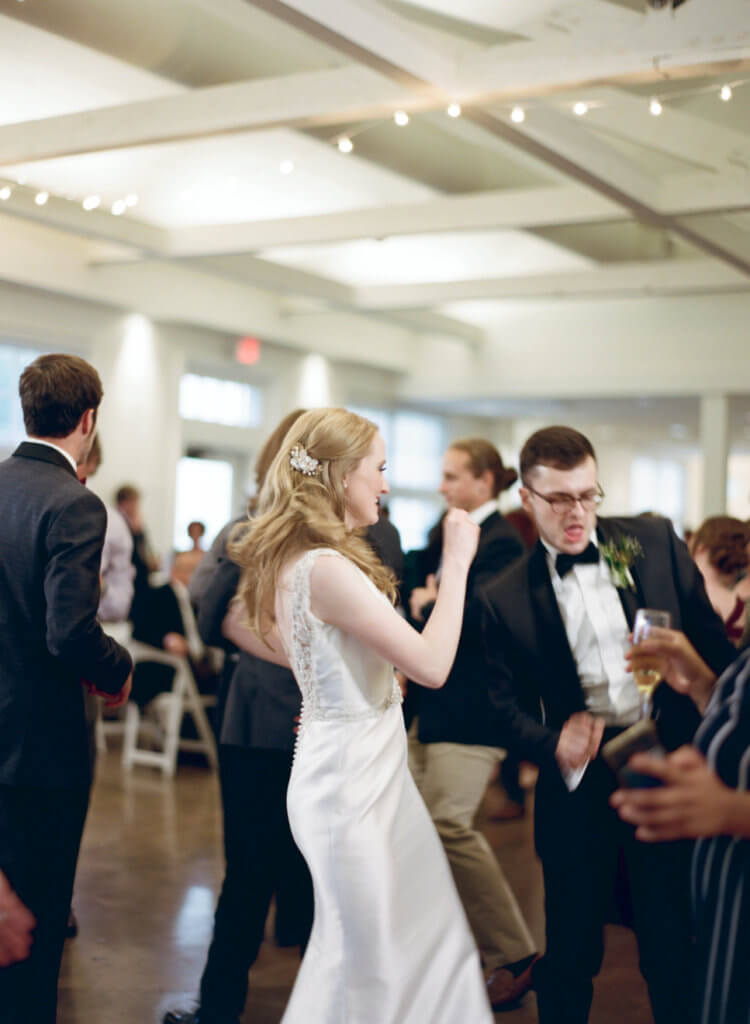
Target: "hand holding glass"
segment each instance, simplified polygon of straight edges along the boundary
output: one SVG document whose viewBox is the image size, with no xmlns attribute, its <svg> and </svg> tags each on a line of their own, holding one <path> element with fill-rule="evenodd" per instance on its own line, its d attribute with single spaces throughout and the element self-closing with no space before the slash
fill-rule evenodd
<svg viewBox="0 0 750 1024">
<path fill-rule="evenodd" d="M 652 666 L 641 666 L 633 671 L 634 679 L 641 697 L 641 719 L 650 718 L 651 714 L 653 692 L 663 675 L 662 668 L 655 662 Z M 663 628 L 667 629 L 671 627 L 671 617 L 669 612 L 651 609 L 645 609 L 641 608 L 636 611 L 633 630 L 633 644 L 637 645 L 646 639 L 652 628 Z"/>
</svg>

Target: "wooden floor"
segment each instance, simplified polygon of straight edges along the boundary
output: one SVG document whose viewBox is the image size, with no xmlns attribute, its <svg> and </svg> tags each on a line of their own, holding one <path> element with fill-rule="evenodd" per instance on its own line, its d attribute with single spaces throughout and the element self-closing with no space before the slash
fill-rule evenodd
<svg viewBox="0 0 750 1024">
<path fill-rule="evenodd" d="M 74 904 L 79 923 L 79 936 L 67 942 L 60 983 L 58 1024 L 157 1024 L 167 1008 L 193 1004 L 211 934 L 214 903 L 222 878 L 221 821 L 217 780 L 198 760 L 181 764 L 174 780 L 166 780 L 156 771 L 142 767 L 126 777 L 121 774 L 117 749 L 113 749 L 101 759 L 79 865 Z M 590 1024 L 652 1024 L 644 987 L 637 970 L 635 944 L 629 931 L 613 927 L 608 930 L 606 963 L 598 980 Z M 532 847 L 529 817 L 517 823 L 482 824 L 540 944 L 543 940 L 543 907 L 540 871 Z M 250 993 L 242 1024 L 279 1024 L 299 961 L 295 950 L 278 949 L 268 937 L 250 977 Z M 505 1024 L 533 1024 L 537 1019 L 533 993 L 518 1008 L 496 1016 Z M 502 799 L 492 787 L 485 802 L 488 807 Z"/>
</svg>

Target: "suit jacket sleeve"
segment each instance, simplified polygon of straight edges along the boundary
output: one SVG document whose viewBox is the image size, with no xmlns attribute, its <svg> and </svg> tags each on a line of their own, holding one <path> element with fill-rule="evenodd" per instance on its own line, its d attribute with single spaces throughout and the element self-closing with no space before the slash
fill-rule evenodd
<svg viewBox="0 0 750 1024">
<path fill-rule="evenodd" d="M 197 624 L 200 637 L 206 645 L 227 648 L 228 643 L 221 631 L 222 623 L 239 584 L 240 578 L 240 567 L 227 557 L 220 558 L 210 579 L 204 588 L 198 609 Z"/>
<path fill-rule="evenodd" d="M 540 766 L 557 766 L 555 752 L 559 738 L 559 732 L 549 728 L 541 720 L 543 715 L 541 705 L 533 706 L 533 698 L 521 692 L 506 654 L 512 641 L 486 594 L 482 593 L 475 603 L 476 613 L 479 618 L 490 699 L 496 713 L 499 728 L 498 745 L 503 746 L 520 759 L 527 760 Z"/>
<path fill-rule="evenodd" d="M 48 530 L 45 540 L 47 553 L 44 582 L 46 609 L 46 641 L 48 650 L 81 677 L 103 691 L 114 694 L 122 688 L 132 668 L 132 662 L 128 652 L 103 632 L 96 618 L 100 597 L 99 577 L 106 524 L 106 511 L 100 500 L 90 492 L 82 489 L 79 497 L 58 513 Z"/>
</svg>

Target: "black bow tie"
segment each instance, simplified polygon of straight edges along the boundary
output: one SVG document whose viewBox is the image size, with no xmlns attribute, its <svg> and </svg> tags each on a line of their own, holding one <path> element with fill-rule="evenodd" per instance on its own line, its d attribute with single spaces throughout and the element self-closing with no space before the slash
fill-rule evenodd
<svg viewBox="0 0 750 1024">
<path fill-rule="evenodd" d="M 599 551 L 597 547 L 593 542 L 589 542 L 588 546 L 581 552 L 577 554 L 573 554 L 561 553 L 556 556 L 555 564 L 555 568 L 560 578 L 563 578 L 575 564 L 597 564 L 599 561 Z"/>
</svg>

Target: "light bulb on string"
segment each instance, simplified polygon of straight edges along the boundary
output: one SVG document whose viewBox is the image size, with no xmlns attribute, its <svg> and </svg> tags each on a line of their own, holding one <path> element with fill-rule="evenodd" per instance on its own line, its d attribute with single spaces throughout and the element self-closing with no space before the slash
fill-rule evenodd
<svg viewBox="0 0 750 1024">
<path fill-rule="evenodd" d="M 525 112 L 522 106 L 517 106 L 512 109 L 511 114 L 511 119 L 514 123 L 518 124 L 522 123 L 525 119 Z"/>
<path fill-rule="evenodd" d="M 0 187 L 0 200 L 5 201 L 9 199 L 12 193 L 11 187 L 7 185 Z"/>
<path fill-rule="evenodd" d="M 34 201 L 36 205 L 41 206 L 45 205 L 48 201 L 49 197 L 49 193 L 46 191 L 39 191 L 35 196 Z"/>
<path fill-rule="evenodd" d="M 719 94 L 722 101 L 727 102 L 732 99 L 732 89 L 728 84 L 724 84 L 721 89 Z"/>
<path fill-rule="evenodd" d="M 462 111 L 460 106 L 457 102 L 453 102 L 448 106 L 446 111 L 449 117 L 454 118 L 460 117 Z"/>
<path fill-rule="evenodd" d="M 583 101 L 579 101 L 574 104 L 573 109 L 574 113 L 578 116 L 583 116 L 587 113 L 589 108 L 587 103 Z"/>
<path fill-rule="evenodd" d="M 352 152 L 354 148 L 352 140 L 347 136 L 342 136 L 337 143 L 339 151 L 344 154 L 348 154 Z"/>
<path fill-rule="evenodd" d="M 100 206 L 101 202 L 101 197 L 98 195 L 94 195 L 87 197 L 83 200 L 82 205 L 83 209 L 88 212 L 94 210 Z"/>
<path fill-rule="evenodd" d="M 660 116 L 663 110 L 661 102 L 656 98 L 652 98 L 650 102 L 649 109 L 652 116 Z"/>
<path fill-rule="evenodd" d="M 399 110 L 394 113 L 394 121 L 397 126 L 401 127 L 405 127 L 409 122 L 409 116 L 405 111 Z"/>
</svg>

